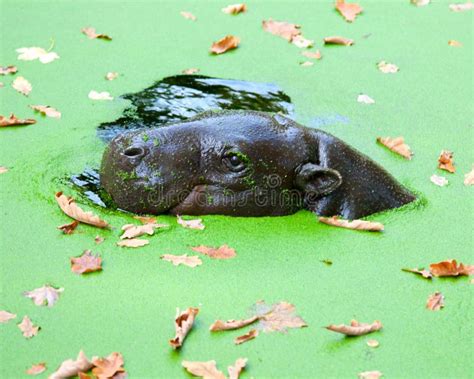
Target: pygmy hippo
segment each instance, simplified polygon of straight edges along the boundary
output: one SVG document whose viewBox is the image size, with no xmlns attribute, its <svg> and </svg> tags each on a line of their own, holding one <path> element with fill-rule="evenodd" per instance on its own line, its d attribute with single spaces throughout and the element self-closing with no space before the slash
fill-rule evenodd
<svg viewBox="0 0 474 379">
<path fill-rule="evenodd" d="M 281 115 L 252 111 L 220 111 L 203 113 L 186 121 L 157 128 L 129 132 L 116 137 L 105 150 L 101 168 L 101 184 L 120 208 L 135 213 L 159 214 L 164 213 L 193 215 L 216 214 L 239 216 L 274 216 L 291 214 L 304 207 L 323 216 L 339 215 L 348 219 L 354 219 L 401 206 L 415 200 L 415 196 L 402 186 L 383 168 L 339 139 L 320 130 L 305 127 Z"/>
</svg>

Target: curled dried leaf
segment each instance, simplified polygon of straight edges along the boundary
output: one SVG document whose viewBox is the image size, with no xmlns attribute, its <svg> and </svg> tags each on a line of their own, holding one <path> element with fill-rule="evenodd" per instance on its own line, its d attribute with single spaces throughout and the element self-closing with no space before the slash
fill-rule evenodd
<svg viewBox="0 0 474 379">
<path fill-rule="evenodd" d="M 16 66 L 11 65 L 9 66 L 0 66 L 0 75 L 2 75 L 15 74 L 18 70 Z"/>
<path fill-rule="evenodd" d="M 237 37 L 230 35 L 228 35 L 218 41 L 213 43 L 211 47 L 210 52 L 217 55 L 222 54 L 230 50 L 237 48 L 240 43 L 240 39 Z"/>
<path fill-rule="evenodd" d="M 46 363 L 42 362 L 42 363 L 35 364 L 31 366 L 27 371 L 26 369 L 26 374 L 31 375 L 36 375 L 40 374 L 46 370 Z"/>
<path fill-rule="evenodd" d="M 385 61 L 380 61 L 377 65 L 378 69 L 383 73 L 389 74 L 393 73 L 397 73 L 399 71 L 399 67 L 392 63 L 389 63 Z"/>
<path fill-rule="evenodd" d="M 62 192 L 58 192 L 55 196 L 57 202 L 63 212 L 70 217 L 80 222 L 95 226 L 102 228 L 108 227 L 108 223 L 106 221 L 102 220 L 96 215 L 95 215 L 90 211 L 84 211 L 76 204 L 74 198 L 65 196 Z"/>
<path fill-rule="evenodd" d="M 186 69 L 182 70 L 182 74 L 189 75 L 195 74 L 199 72 L 200 70 L 197 68 L 188 68 L 190 69 Z"/>
<path fill-rule="evenodd" d="M 77 274 L 83 274 L 102 270 L 101 264 L 102 260 L 98 254 L 94 255 L 90 250 L 85 250 L 81 256 L 77 257 L 70 257 L 71 267 L 71 271 Z"/>
<path fill-rule="evenodd" d="M 190 12 L 185 11 L 181 11 L 180 14 L 180 15 L 186 19 L 193 20 L 191 21 L 196 21 L 197 19 L 197 17 L 193 14 Z"/>
<path fill-rule="evenodd" d="M 77 356 L 76 360 L 69 359 L 64 361 L 55 372 L 50 375 L 48 379 L 63 379 L 72 377 L 77 375 L 81 372 L 86 372 L 90 370 L 93 366 L 93 365 L 88 359 L 82 350 L 81 350 Z"/>
<path fill-rule="evenodd" d="M 34 124 L 36 123 L 36 120 L 32 119 L 21 119 L 17 118 L 13 113 L 8 117 L 6 117 L 2 115 L 0 115 L 0 127 L 16 126 L 20 126 Z"/>
<path fill-rule="evenodd" d="M 402 271 L 414 273 L 422 276 L 427 279 L 432 279 L 432 275 L 430 271 L 423 269 L 415 269 L 403 268 Z"/>
<path fill-rule="evenodd" d="M 221 371 L 217 369 L 215 359 L 210 361 L 202 362 L 183 361 L 182 366 L 192 375 L 206 379 L 225 379 L 225 375 Z"/>
<path fill-rule="evenodd" d="M 448 40 L 448 45 L 450 46 L 457 47 L 461 47 L 462 45 L 462 43 L 458 41 L 454 40 Z"/>
<path fill-rule="evenodd" d="M 105 77 L 107 80 L 111 81 L 116 79 L 119 75 L 117 72 L 108 72 Z"/>
<path fill-rule="evenodd" d="M 247 333 L 243 335 L 239 336 L 234 339 L 234 343 L 237 345 L 238 345 L 251 340 L 257 337 L 259 333 L 256 329 L 252 329 Z"/>
<path fill-rule="evenodd" d="M 199 230 L 203 230 L 205 229 L 205 225 L 202 223 L 202 219 L 185 220 L 181 218 L 182 217 L 178 215 L 177 218 L 177 223 L 179 224 L 185 228 L 195 229 Z"/>
<path fill-rule="evenodd" d="M 468 186 L 473 185 L 474 185 L 474 165 L 472 169 L 472 170 L 466 174 L 465 173 L 464 180 L 464 185 Z"/>
<path fill-rule="evenodd" d="M 413 154 L 409 146 L 404 142 L 404 138 L 400 136 L 395 138 L 389 137 L 378 137 L 376 142 L 378 142 L 392 151 L 402 156 L 407 159 L 411 159 Z"/>
<path fill-rule="evenodd" d="M 382 375 L 383 374 L 379 371 L 366 371 L 358 374 L 358 378 L 361 379 L 379 379 Z"/>
<path fill-rule="evenodd" d="M 354 44 L 354 40 L 339 36 L 332 36 L 328 37 L 325 37 L 324 39 L 324 43 L 327 44 L 339 45 L 350 46 Z"/>
<path fill-rule="evenodd" d="M 121 227 L 123 233 L 120 238 L 123 239 L 130 239 L 141 236 L 146 234 L 149 235 L 153 235 L 156 228 L 160 228 L 169 227 L 165 224 L 149 223 L 141 225 L 127 224 Z"/>
<path fill-rule="evenodd" d="M 288 22 L 276 21 L 271 19 L 262 21 L 263 30 L 270 33 L 281 37 L 285 39 L 290 42 L 297 36 L 301 34 L 300 25 L 293 24 Z"/>
<path fill-rule="evenodd" d="M 339 218 L 337 215 L 332 217 L 318 217 L 319 221 L 325 224 L 338 227 L 355 230 L 374 231 L 378 232 L 384 230 L 383 224 L 376 222 L 360 220 L 353 220 L 351 221 Z"/>
<path fill-rule="evenodd" d="M 202 264 L 202 263 L 201 259 L 197 256 L 187 256 L 187 254 L 185 254 L 178 256 L 169 254 L 165 254 L 161 256 L 161 259 L 173 263 L 174 266 L 178 266 L 178 265 L 182 264 L 186 266 L 194 268 L 195 267 Z"/>
<path fill-rule="evenodd" d="M 363 335 L 377 331 L 381 329 L 382 325 L 380 321 L 374 321 L 372 324 L 360 323 L 356 320 L 352 320 L 350 325 L 341 324 L 337 325 L 332 324 L 326 327 L 326 329 L 343 334 L 350 336 L 358 336 Z"/>
<path fill-rule="evenodd" d="M 128 239 L 122 240 L 118 242 L 117 243 L 118 246 L 125 247 L 135 248 L 144 246 L 149 244 L 149 240 L 134 238 L 132 239 Z"/>
<path fill-rule="evenodd" d="M 449 184 L 449 182 L 445 177 L 436 175 L 437 174 L 433 174 L 430 178 L 430 181 L 434 184 L 441 187 L 445 186 Z"/>
<path fill-rule="evenodd" d="M 6 323 L 11 320 L 15 318 L 16 318 L 17 315 L 9 312 L 8 311 L 0 310 L 0 323 Z"/>
<path fill-rule="evenodd" d="M 349 22 L 353 22 L 356 18 L 356 16 L 362 12 L 363 8 L 358 5 L 360 4 L 352 3 L 347 3 L 343 0 L 336 0 L 336 2 L 335 9 L 342 15 L 345 20 Z"/>
<path fill-rule="evenodd" d="M 53 107 L 41 105 L 30 105 L 30 108 L 41 113 L 42 114 L 48 117 L 54 118 L 58 118 L 57 119 L 61 118 L 61 113 Z"/>
<path fill-rule="evenodd" d="M 308 58 L 319 60 L 323 57 L 322 56 L 319 50 L 314 51 L 316 52 L 310 51 L 306 51 L 306 50 L 301 52 L 302 55 Z"/>
<path fill-rule="evenodd" d="M 438 159 L 438 168 L 447 171 L 451 173 L 454 173 L 456 169 L 454 166 L 453 153 L 453 152 L 446 150 L 442 150 Z"/>
<path fill-rule="evenodd" d="M 298 36 L 293 37 L 291 41 L 291 43 L 295 45 L 300 48 L 308 48 L 313 46 L 315 41 L 307 39 L 301 35 L 296 35 Z"/>
<path fill-rule="evenodd" d="M 28 96 L 32 90 L 32 86 L 30 82 L 23 77 L 19 76 L 13 81 L 12 86 L 13 88 L 20 93 L 26 96 Z"/>
<path fill-rule="evenodd" d="M 241 372 L 245 367 L 247 362 L 247 358 L 238 358 L 232 366 L 228 366 L 228 369 L 229 379 L 238 379 L 239 376 Z"/>
<path fill-rule="evenodd" d="M 174 338 L 168 341 L 172 348 L 176 350 L 181 347 L 187 335 L 190 331 L 193 325 L 195 318 L 199 312 L 198 308 L 189 307 L 181 313 L 177 308 L 177 314 L 175 320 L 175 327 L 176 333 Z"/>
<path fill-rule="evenodd" d="M 247 319 L 237 320 L 229 320 L 227 321 L 217 320 L 210 326 L 209 330 L 213 332 L 218 331 L 232 330 L 239 329 L 243 327 L 247 326 L 255 322 L 259 319 L 259 316 L 255 315 Z"/>
<path fill-rule="evenodd" d="M 459 266 L 455 259 L 443 261 L 436 263 L 430 265 L 430 270 L 433 275 L 437 277 L 456 276 L 465 276 L 474 275 L 474 265 L 464 265 L 463 263 L 459 263 Z"/>
<path fill-rule="evenodd" d="M 88 95 L 88 97 L 92 100 L 113 100 L 113 98 L 110 94 L 110 93 L 106 91 L 100 92 L 94 91 L 96 90 L 91 90 Z"/>
<path fill-rule="evenodd" d="M 467 3 L 460 3 L 450 4 L 449 7 L 451 11 L 456 12 L 462 12 L 472 10 L 474 7 L 474 3 L 470 2 L 465 2 Z"/>
<path fill-rule="evenodd" d="M 236 256 L 236 253 L 234 249 L 229 247 L 229 246 L 225 244 L 217 248 L 205 246 L 201 245 L 196 247 L 191 247 L 192 250 L 206 255 L 214 259 L 228 259 L 232 258 Z"/>
<path fill-rule="evenodd" d="M 227 14 L 232 14 L 234 15 L 245 12 L 247 11 L 247 7 L 246 4 L 240 3 L 238 4 L 233 4 L 229 5 L 224 8 L 222 8 L 222 12 L 226 13 Z"/>
<path fill-rule="evenodd" d="M 73 222 L 61 225 L 57 227 L 60 230 L 65 234 L 72 234 L 79 224 L 80 223 L 76 220 L 73 221 Z"/>
<path fill-rule="evenodd" d="M 303 61 L 305 62 L 301 62 L 300 65 L 300 66 L 305 67 L 309 67 L 314 65 L 314 62 L 310 61 Z"/>
<path fill-rule="evenodd" d="M 441 292 L 435 292 L 435 293 L 429 296 L 426 304 L 426 308 L 433 311 L 438 311 L 442 308 L 444 307 L 444 294 L 443 296 Z"/>
<path fill-rule="evenodd" d="M 46 284 L 45 286 L 35 289 L 31 291 L 27 291 L 23 293 L 24 296 L 33 300 L 34 304 L 38 306 L 45 306 L 52 307 L 56 302 L 59 298 L 60 293 L 64 292 L 64 288 L 55 288 Z"/>
<path fill-rule="evenodd" d="M 18 327 L 21 331 L 24 337 L 28 339 L 33 337 L 36 336 L 40 328 L 39 326 L 34 325 L 28 316 L 24 316 L 22 322 L 18 324 Z"/>
<path fill-rule="evenodd" d="M 92 373 L 99 379 L 106 379 L 115 377 L 116 374 L 122 373 L 126 370 L 122 367 L 124 363 L 123 358 L 121 354 L 117 352 L 112 352 L 108 357 L 104 358 L 93 357 L 92 362 L 95 367 L 92 369 Z"/>
<path fill-rule="evenodd" d="M 87 28 L 82 28 L 81 31 L 84 34 L 90 39 L 95 39 L 112 40 L 112 38 L 106 34 L 98 33 L 96 33 L 96 29 L 92 27 L 85 27 Z"/>
</svg>

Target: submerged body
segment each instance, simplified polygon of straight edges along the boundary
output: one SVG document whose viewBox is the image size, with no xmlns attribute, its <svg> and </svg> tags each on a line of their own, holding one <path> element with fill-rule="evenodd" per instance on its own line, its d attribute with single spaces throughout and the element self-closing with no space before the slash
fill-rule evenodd
<svg viewBox="0 0 474 379">
<path fill-rule="evenodd" d="M 126 133 L 115 138 L 106 149 L 101 166 L 101 184 L 120 208 L 136 213 L 160 214 L 165 213 L 194 215 L 219 214 L 239 216 L 274 216 L 291 214 L 302 208 L 309 209 L 323 216 L 339 215 L 345 218 L 354 219 L 389 209 L 396 208 L 415 200 L 415 196 L 402 186 L 384 169 L 367 157 L 333 136 L 320 130 L 307 128 L 281 115 L 250 111 L 221 111 L 204 113 L 187 121 L 157 128 Z"/>
</svg>

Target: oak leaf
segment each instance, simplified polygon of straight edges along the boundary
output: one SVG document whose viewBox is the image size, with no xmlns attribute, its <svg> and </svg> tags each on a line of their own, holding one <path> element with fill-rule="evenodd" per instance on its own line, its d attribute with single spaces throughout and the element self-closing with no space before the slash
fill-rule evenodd
<svg viewBox="0 0 474 379">
<path fill-rule="evenodd" d="M 94 100 L 113 100 L 113 98 L 110 94 L 110 93 L 106 91 L 100 92 L 94 91 L 96 90 L 91 90 L 88 95 L 89 99 Z"/>
<path fill-rule="evenodd" d="M 215 359 L 210 361 L 202 362 L 182 361 L 182 366 L 190 373 L 195 376 L 200 377 L 206 379 L 226 379 L 224 374 L 219 370 L 217 369 Z"/>
<path fill-rule="evenodd" d="M 195 74 L 199 72 L 200 70 L 197 68 L 188 68 L 190 69 L 186 69 L 182 70 L 182 74 L 189 75 Z"/>
<path fill-rule="evenodd" d="M 101 264 L 102 260 L 98 254 L 94 255 L 90 250 L 85 250 L 81 256 L 77 257 L 70 257 L 71 267 L 71 271 L 77 274 L 83 274 L 102 270 Z"/>
<path fill-rule="evenodd" d="M 392 151 L 400 155 L 405 158 L 410 160 L 413 154 L 409 146 L 404 142 L 404 138 L 400 136 L 395 138 L 389 137 L 378 137 L 376 142 L 378 142 Z"/>
<path fill-rule="evenodd" d="M 463 263 L 459 263 L 459 266 L 455 259 L 443 261 L 436 263 L 430 264 L 430 270 L 433 275 L 437 277 L 456 276 L 465 276 L 474 275 L 474 265 L 464 265 Z"/>
<path fill-rule="evenodd" d="M 450 46 L 457 47 L 461 47 L 463 44 L 460 42 L 456 40 L 448 40 L 448 45 Z"/>
<path fill-rule="evenodd" d="M 120 237 L 120 239 L 130 239 L 141 236 L 145 234 L 150 235 L 154 234 L 155 229 L 159 228 L 168 227 L 168 225 L 163 224 L 151 223 L 147 223 L 142 225 L 127 224 L 121 227 L 123 233 Z"/>
<path fill-rule="evenodd" d="M 450 4 L 449 6 L 450 10 L 454 11 L 455 12 L 462 12 L 466 11 L 471 10 L 474 8 L 474 3 L 470 2 L 465 2 L 467 3 L 460 3 Z"/>
<path fill-rule="evenodd" d="M 0 115 L 0 127 L 16 126 L 20 126 L 34 124 L 36 123 L 36 120 L 32 119 L 21 119 L 17 118 L 13 113 L 8 117 L 7 117 Z"/>
<path fill-rule="evenodd" d="M 8 311 L 0 310 L 0 323 L 6 323 L 11 320 L 15 318 L 16 318 L 17 315 L 9 312 Z"/>
<path fill-rule="evenodd" d="M 102 228 L 108 227 L 108 223 L 92 213 L 91 211 L 84 211 L 76 204 L 74 198 L 65 196 L 62 192 L 57 192 L 55 196 L 57 202 L 63 212 L 70 217 L 80 222 L 95 226 Z"/>
<path fill-rule="evenodd" d="M 336 0 L 336 2 L 335 9 L 342 15 L 345 20 L 349 22 L 353 22 L 356 18 L 356 16 L 362 12 L 363 8 L 358 5 L 360 4 L 354 3 L 347 3 L 343 0 Z"/>
<path fill-rule="evenodd" d="M 39 326 L 35 326 L 32 322 L 28 316 L 24 316 L 22 322 L 18 324 L 18 328 L 22 331 L 23 336 L 28 339 L 33 337 L 36 336 L 40 328 Z"/>
<path fill-rule="evenodd" d="M 27 291 L 23 293 L 24 296 L 33 300 L 34 304 L 38 306 L 45 306 L 52 307 L 56 302 L 59 298 L 60 293 L 64 292 L 64 288 L 55 288 L 46 284 L 45 286 L 35 289 L 31 291 Z"/>
<path fill-rule="evenodd" d="M 377 65 L 378 69 L 383 73 L 390 74 L 395 73 L 399 71 L 399 67 L 392 63 L 389 63 L 385 61 L 380 61 Z"/>
<path fill-rule="evenodd" d="M 378 222 L 359 220 L 352 220 L 352 221 L 339 218 L 337 215 L 332 217 L 318 217 L 319 221 L 325 224 L 338 227 L 355 230 L 373 231 L 378 232 L 384 230 L 384 225 Z"/>
<path fill-rule="evenodd" d="M 93 365 L 88 359 L 82 350 L 81 350 L 77 356 L 76 360 L 69 359 L 61 363 L 59 367 L 55 372 L 50 375 L 48 379 L 63 379 L 75 376 L 82 372 L 86 372 L 90 370 L 93 366 Z"/>
<path fill-rule="evenodd" d="M 210 326 L 209 330 L 213 332 L 217 331 L 221 331 L 239 329 L 246 326 L 251 324 L 259 320 L 259 316 L 255 315 L 247 319 L 237 320 L 226 320 L 228 321 L 217 320 Z"/>
<path fill-rule="evenodd" d="M 82 28 L 81 31 L 84 34 L 90 39 L 95 39 L 112 40 L 112 38 L 106 34 L 102 34 L 96 33 L 96 29 L 92 27 L 85 27 L 87 28 Z"/>
<path fill-rule="evenodd" d="M 296 35 L 298 36 L 293 37 L 291 41 L 291 43 L 295 45 L 300 48 L 308 48 L 313 46 L 315 41 L 307 39 L 301 35 Z"/>
<path fill-rule="evenodd" d="M 247 11 L 247 7 L 246 4 L 240 3 L 238 4 L 232 4 L 222 8 L 222 12 L 226 13 L 227 14 L 231 14 L 235 15 Z"/>
<path fill-rule="evenodd" d="M 201 245 L 196 247 L 191 247 L 192 250 L 206 255 L 214 259 L 228 259 L 232 258 L 236 256 L 236 253 L 234 249 L 229 247 L 229 246 L 225 244 L 217 248 L 205 246 Z"/>
<path fill-rule="evenodd" d="M 95 357 L 92 359 L 92 363 L 95 367 L 92 369 L 92 373 L 99 379 L 104 379 L 113 378 L 117 374 L 125 372 L 125 369 L 122 367 L 124 362 L 121 354 L 117 352 L 112 352 L 109 356 L 105 358 L 101 358 Z"/>
<path fill-rule="evenodd" d="M 237 345 L 238 345 L 253 339 L 257 337 L 259 333 L 256 329 L 252 329 L 247 333 L 243 335 L 239 336 L 234 339 L 234 343 Z"/>
<path fill-rule="evenodd" d="M 0 66 L 0 75 L 2 75 L 15 74 L 18 70 L 16 66 L 11 65 L 9 66 Z"/>
<path fill-rule="evenodd" d="M 31 375 L 36 375 L 40 374 L 46 370 L 46 365 L 43 361 L 42 363 L 35 364 L 31 366 L 32 367 L 27 370 L 26 369 L 26 374 Z"/>
<path fill-rule="evenodd" d="M 359 103 L 370 104 L 374 104 L 375 102 L 376 101 L 367 95 L 365 94 L 359 94 L 357 98 L 357 100 Z"/>
<path fill-rule="evenodd" d="M 300 25 L 293 24 L 288 22 L 276 21 L 269 19 L 268 21 L 266 20 L 262 21 L 263 30 L 270 33 L 281 37 L 285 39 L 290 42 L 297 36 L 301 34 Z"/>
<path fill-rule="evenodd" d="M 423 269 L 415 269 L 403 268 L 402 271 L 409 272 L 421 275 L 422 276 L 427 279 L 432 279 L 433 276 L 432 275 L 430 271 Z"/>
<path fill-rule="evenodd" d="M 46 64 L 60 58 L 58 54 L 54 52 L 50 51 L 46 51 L 45 49 L 37 47 L 25 47 L 23 48 L 16 49 L 16 52 L 19 53 L 17 59 L 27 61 L 34 60 L 38 59 L 41 63 Z"/>
<path fill-rule="evenodd" d="M 134 238 L 132 239 L 128 239 L 122 240 L 118 242 L 117 243 L 118 246 L 125 247 L 135 248 L 144 246 L 149 244 L 149 240 Z"/>
<path fill-rule="evenodd" d="M 214 42 L 211 47 L 210 52 L 217 55 L 222 54 L 232 49 L 233 49 L 237 48 L 240 43 L 240 39 L 237 37 L 231 35 L 227 35 L 218 41 Z"/>
<path fill-rule="evenodd" d="M 435 293 L 429 296 L 426 304 L 426 308 L 433 311 L 438 311 L 442 308 L 444 307 L 444 295 L 441 294 L 441 292 L 435 292 Z"/>
<path fill-rule="evenodd" d="M 383 374 L 379 371 L 366 371 L 358 374 L 358 378 L 361 379 L 379 379 L 382 375 Z"/>
<path fill-rule="evenodd" d="M 31 83 L 27 81 L 24 77 L 20 76 L 19 76 L 13 81 L 12 86 L 13 88 L 20 93 L 26 96 L 28 96 L 31 91 L 32 91 L 32 87 Z"/>
<path fill-rule="evenodd" d="M 256 314 L 259 318 L 259 323 L 257 327 L 265 332 L 272 332 L 274 331 L 285 332 L 290 328 L 300 328 L 308 326 L 306 323 L 301 317 L 294 314 L 295 310 L 295 306 L 287 302 L 280 302 L 269 306 L 262 301 L 255 303 L 254 309 Z"/>
<path fill-rule="evenodd" d="M 445 186 L 449 184 L 449 182 L 445 177 L 436 175 L 437 174 L 433 174 L 430 178 L 430 181 L 434 184 L 441 187 Z"/>
<path fill-rule="evenodd" d="M 178 215 L 177 218 L 177 223 L 186 228 L 201 230 L 203 230 L 205 229 L 205 225 L 202 223 L 202 219 L 185 220 L 181 218 L 182 217 Z"/>
<path fill-rule="evenodd" d="M 438 168 L 447 171 L 451 173 L 454 173 L 456 169 L 454 166 L 453 153 L 453 152 L 446 150 L 442 150 L 438 159 Z"/>
<path fill-rule="evenodd" d="M 189 307 L 181 313 L 177 307 L 177 314 L 175 320 L 175 329 L 176 333 L 174 338 L 168 341 L 173 349 L 177 349 L 181 347 L 187 335 L 190 331 L 193 325 L 195 318 L 199 312 L 198 308 Z"/>
<path fill-rule="evenodd" d="M 73 221 L 73 222 L 61 225 L 57 227 L 60 230 L 65 234 L 72 234 L 79 224 L 80 223 L 76 220 Z"/>
<path fill-rule="evenodd" d="M 474 165 L 472 169 L 469 173 L 465 174 L 464 179 L 464 185 L 468 186 L 473 185 L 474 185 Z"/>
<path fill-rule="evenodd" d="M 196 21 L 197 19 L 197 17 L 193 14 L 190 12 L 185 11 L 181 11 L 180 13 L 182 17 L 184 17 L 186 19 L 193 20 L 191 21 Z"/>
<path fill-rule="evenodd" d="M 120 75 L 116 72 L 108 72 L 105 77 L 107 80 L 111 81 L 117 78 Z"/>
<path fill-rule="evenodd" d="M 327 44 L 342 45 L 346 46 L 350 46 L 354 44 L 354 40 L 339 36 L 331 36 L 329 37 L 325 37 L 324 39 L 324 43 Z"/>
<path fill-rule="evenodd" d="M 302 55 L 308 58 L 320 60 L 322 57 L 322 56 L 319 50 L 314 51 L 306 51 L 306 50 L 301 52 Z"/>
<path fill-rule="evenodd" d="M 247 358 L 238 358 L 232 366 L 228 366 L 228 369 L 229 379 L 238 379 L 239 376 L 241 372 L 245 367 L 247 362 Z"/>
<path fill-rule="evenodd" d="M 341 324 L 337 325 L 332 324 L 326 327 L 326 329 L 343 334 L 350 336 L 358 336 L 363 335 L 377 331 L 381 329 L 382 325 L 380 321 L 375 321 L 371 324 L 361 323 L 355 320 L 352 320 L 350 325 Z"/>
<path fill-rule="evenodd" d="M 168 254 L 161 255 L 161 259 L 173 263 L 174 266 L 178 266 L 178 265 L 182 264 L 186 266 L 194 268 L 195 267 L 202 264 L 202 263 L 201 259 L 197 256 L 187 256 L 187 254 L 180 255 L 180 256 Z"/>
</svg>

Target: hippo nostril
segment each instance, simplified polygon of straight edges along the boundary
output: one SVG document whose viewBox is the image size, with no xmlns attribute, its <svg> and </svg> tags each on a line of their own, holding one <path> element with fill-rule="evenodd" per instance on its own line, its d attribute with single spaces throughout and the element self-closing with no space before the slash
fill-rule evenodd
<svg viewBox="0 0 474 379">
<path fill-rule="evenodd" d="M 138 147 L 134 146 L 136 147 L 130 147 L 125 150 L 123 154 L 131 158 L 135 158 L 141 156 L 143 156 L 145 152 L 143 148 L 142 147 Z"/>
</svg>

